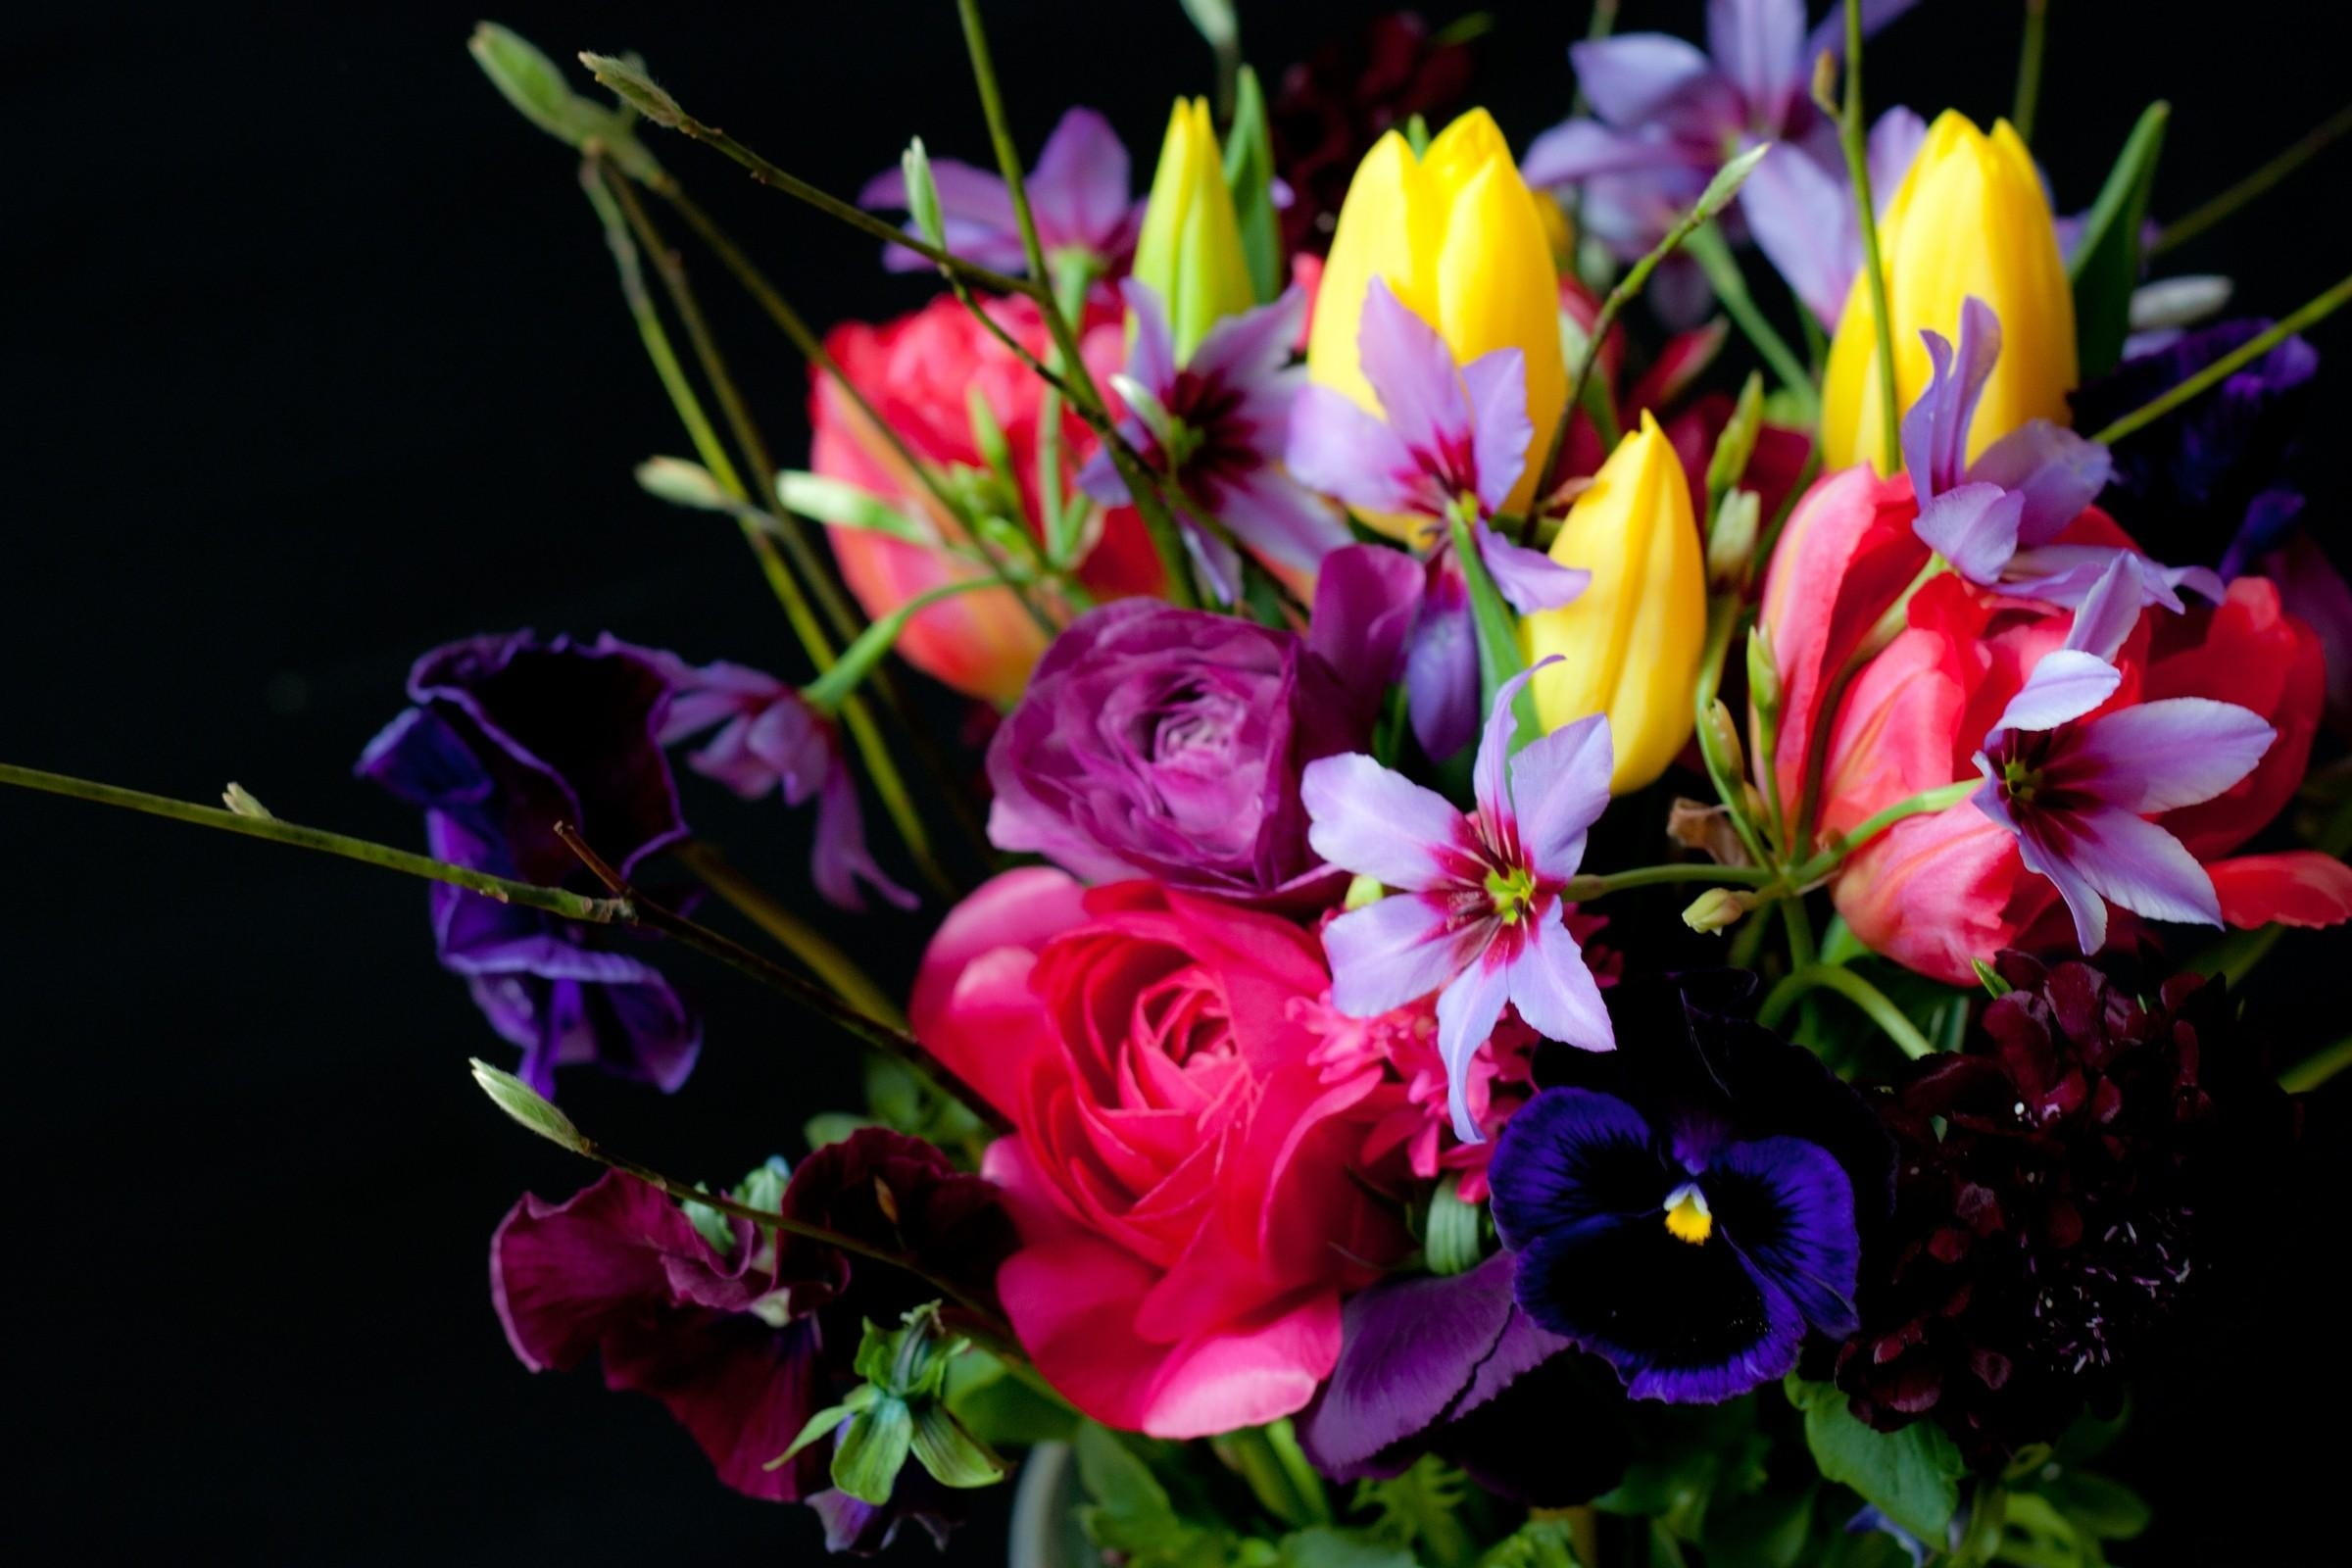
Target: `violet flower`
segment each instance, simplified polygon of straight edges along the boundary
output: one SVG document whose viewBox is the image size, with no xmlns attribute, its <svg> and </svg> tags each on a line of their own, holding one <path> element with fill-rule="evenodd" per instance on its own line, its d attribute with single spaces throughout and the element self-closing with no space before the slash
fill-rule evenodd
<svg viewBox="0 0 2352 1568">
<path fill-rule="evenodd" d="M 1519 479 L 1534 431 L 1526 407 L 1524 355 L 1516 348 L 1497 349 L 1458 368 L 1446 342 L 1376 277 L 1367 291 L 1359 327 L 1360 364 L 1387 418 L 1376 418 L 1341 393 L 1315 385 L 1303 389 L 1291 427 L 1288 461 L 1293 476 L 1361 512 L 1423 522 L 1432 538 L 1422 603 L 1406 659 L 1408 705 L 1417 739 L 1432 759 L 1452 756 L 1476 730 L 1478 667 L 1471 606 L 1459 564 L 1451 559 L 1449 519 L 1467 518 L 1483 564 L 1505 599 L 1522 613 L 1560 608 L 1583 592 L 1590 575 L 1503 538 L 1488 525 Z"/>
<path fill-rule="evenodd" d="M 1074 261 L 1099 277 L 1122 271 L 1134 252 L 1145 205 L 1132 194 L 1129 154 L 1105 120 L 1092 109 L 1077 107 L 1065 112 L 1023 183 L 1048 266 Z M 936 159 L 929 165 L 939 200 L 947 250 L 967 261 L 1017 276 L 1026 270 L 1025 253 L 1006 183 L 997 174 L 953 159 Z M 858 194 L 859 206 L 905 210 L 907 204 L 904 172 L 895 168 L 875 176 Z M 934 264 L 901 245 L 885 248 L 885 266 L 894 270 L 929 270 Z"/>
<path fill-rule="evenodd" d="M 752 801 L 779 791 L 788 806 L 799 807 L 814 797 L 817 803 L 811 858 L 811 880 L 822 897 L 842 908 L 861 910 L 860 881 L 898 907 L 912 908 L 918 900 L 883 873 L 867 850 L 855 784 L 832 722 L 809 708 L 795 689 L 762 672 L 725 662 L 695 667 L 669 653 L 652 653 L 677 694 L 658 737 L 664 746 L 716 726 L 703 748 L 687 757 L 689 765 Z"/>
<path fill-rule="evenodd" d="M 1454 1131 L 1463 1144 L 1483 1142 L 1469 1091 L 1470 1063 L 1511 1004 L 1538 1034 L 1591 1051 L 1613 1051 L 1616 1043 L 1601 994 L 1565 920 L 1565 886 L 1581 864 L 1587 831 L 1608 805 L 1612 757 L 1606 715 L 1591 715 L 1509 753 L 1517 722 L 1512 702 L 1534 671 L 1526 671 L 1503 684 L 1488 719 L 1474 768 L 1475 810 L 1465 816 L 1447 801 L 1359 753 L 1325 759 L 1306 767 L 1299 786 L 1314 850 L 1330 862 L 1401 891 L 1335 918 L 1322 936 L 1333 973 L 1333 1004 L 1351 1017 L 1374 1017 L 1437 990 L 1440 1054 L 1446 1068 Z"/>
<path fill-rule="evenodd" d="M 606 637 L 591 647 L 520 632 L 456 642 L 420 657 L 407 680 L 411 706 L 368 745 L 355 770 L 424 812 L 429 854 L 474 870 L 595 895 L 605 892 L 552 829 L 568 823 L 625 876 L 685 835 L 672 777 L 658 741 L 671 703 L 669 683 L 658 659 Z M 516 1072 L 540 1094 L 553 1095 L 556 1067 L 587 1062 L 674 1091 L 691 1071 L 701 1041 L 700 1024 L 662 973 L 634 952 L 645 940 L 612 927 L 580 923 L 436 883 L 427 894 L 441 964 L 465 978 L 494 1030 L 524 1052 Z"/>
<path fill-rule="evenodd" d="M 1274 564 L 1311 572 L 1327 553 L 1350 542 L 1348 530 L 1335 512 L 1280 467 L 1295 402 L 1304 383 L 1304 368 L 1290 363 L 1307 306 L 1304 291 L 1295 285 L 1273 302 L 1216 322 L 1184 365 L 1178 366 L 1162 301 L 1149 286 L 1130 278 L 1120 285 L 1133 332 L 1124 376 L 1113 379 L 1129 408 L 1119 431 L 1152 470 L 1172 476 L 1191 510 L 1181 516 L 1188 544 L 1221 599 L 1230 604 L 1240 595 L 1240 564 L 1232 547 L 1201 525 L 1202 516 L 1220 523 L 1252 553 Z M 1105 446 L 1076 475 L 1077 485 L 1096 500 L 1114 505 L 1132 499 Z"/>
<path fill-rule="evenodd" d="M 1963 302 L 1958 352 L 1934 330 L 1921 332 L 1934 368 L 1930 384 L 1903 418 L 1901 437 L 1905 466 L 1920 507 L 1914 532 L 1973 583 L 2065 607 L 2078 606 L 2114 563 L 2126 564 L 2140 605 L 2155 604 L 2177 612 L 2184 608 L 2176 590 L 2182 584 L 2216 601 L 2225 589 L 2208 567 L 2161 567 L 2136 552 L 2110 546 L 2058 543 L 2059 536 L 2099 494 L 2112 466 L 2107 448 L 2039 418 L 2002 436 L 1970 463 L 1966 455 L 1978 400 L 2001 351 L 2001 325 L 1991 309 L 1973 295 Z"/>
<path fill-rule="evenodd" d="M 1642 1049 L 1597 1057 L 1568 1052 L 1538 1066 L 1548 1086 L 1506 1123 L 1491 1171 L 1494 1215 L 1502 1244 L 1516 1255 L 1515 1299 L 1534 1324 L 1611 1363 L 1634 1397 L 1687 1403 L 1719 1403 L 1788 1372 L 1809 1331 L 1837 1339 L 1853 1332 L 1862 1229 L 1885 1216 L 1891 1197 L 1892 1148 L 1866 1104 L 1809 1052 L 1782 1041 L 1746 1017 L 1753 978 L 1728 974 L 1619 988 L 1620 1025 Z"/>
<path fill-rule="evenodd" d="M 2140 612 L 2130 558 L 2117 558 L 2082 604 L 2063 647 L 2042 657 L 1987 736 L 1975 760 L 1986 782 L 1970 798 L 1980 810 L 2016 836 L 2025 867 L 2053 881 L 2072 914 L 2082 952 L 2094 955 L 2106 944 L 2108 903 L 2149 918 L 2221 926 L 2221 908 L 2210 875 L 2179 839 L 2148 816 L 2213 799 L 2252 772 L 2277 733 L 2249 709 L 2197 697 L 2143 702 L 2090 718 L 2121 687 L 2123 675 L 2112 662 Z"/>
</svg>

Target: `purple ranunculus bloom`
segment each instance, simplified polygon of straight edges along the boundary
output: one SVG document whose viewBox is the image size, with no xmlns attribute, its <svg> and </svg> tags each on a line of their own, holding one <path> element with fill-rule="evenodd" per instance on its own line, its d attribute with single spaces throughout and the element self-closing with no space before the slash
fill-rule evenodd
<svg viewBox="0 0 2352 1568">
<path fill-rule="evenodd" d="M 659 738 L 664 746 L 714 728 L 705 746 L 688 756 L 689 765 L 752 801 L 779 791 L 788 806 L 799 807 L 814 797 L 817 803 L 810 876 L 819 893 L 836 906 L 861 910 L 860 881 L 901 908 L 912 908 L 918 900 L 883 873 L 867 850 L 855 783 L 832 722 L 808 707 L 794 688 L 762 672 L 725 662 L 695 667 L 669 653 L 648 653 L 670 679 L 675 696 Z"/>
<path fill-rule="evenodd" d="M 1814 62 L 1823 51 L 1842 56 L 1844 37 L 1841 7 L 1807 33 L 1804 0 L 1710 0 L 1705 51 L 1680 38 L 1653 32 L 1624 33 L 1571 46 L 1571 64 L 1592 113 L 1564 122 L 1537 138 L 1522 161 L 1522 173 L 1533 186 L 1579 188 L 1582 224 L 1627 261 L 1642 256 L 1690 206 L 1729 157 L 1763 142 L 1784 144 L 1764 165 L 1807 163 L 1799 177 L 1839 168 L 1835 128 L 1810 101 L 1809 84 Z M 1761 207 L 1780 204 L 1781 191 L 1759 192 L 1760 179 L 1750 179 L 1739 207 L 1761 237 L 1773 219 L 1790 234 L 1828 215 L 1807 208 L 1764 214 Z M 1870 0 L 1864 7 L 1865 31 L 1876 31 L 1915 0 Z M 1788 193 L 1791 202 L 1816 196 L 1809 181 Z M 1827 232 L 1808 239 L 1816 246 L 1836 236 L 1834 217 Z"/>
<path fill-rule="evenodd" d="M 1183 366 L 1177 363 L 1162 302 L 1151 287 L 1131 278 L 1120 284 L 1134 334 L 1119 390 L 1130 406 L 1120 431 L 1152 470 L 1171 474 L 1193 511 L 1225 526 L 1241 544 L 1267 562 L 1311 572 L 1328 553 L 1350 542 L 1348 532 L 1335 512 L 1281 467 L 1295 403 L 1304 384 L 1304 368 L 1289 363 L 1307 307 L 1304 291 L 1295 285 L 1273 302 L 1215 323 Z M 1231 604 L 1240 592 L 1240 564 L 1232 548 L 1189 514 L 1183 517 L 1188 544 L 1221 598 Z M 1108 505 L 1125 504 L 1132 498 L 1105 446 L 1079 471 L 1076 482 L 1086 493 Z"/>
<path fill-rule="evenodd" d="M 1049 265 L 1063 257 L 1080 258 L 1099 277 L 1116 274 L 1129 264 L 1140 230 L 1145 204 L 1132 194 L 1129 154 L 1106 121 L 1094 110 L 1076 106 L 1063 115 L 1024 182 L 1032 214 Z M 1025 271 L 1025 254 L 1007 187 L 1001 176 L 954 159 L 937 159 L 929 165 L 939 198 L 947 249 L 967 261 L 1015 275 Z M 858 203 L 868 208 L 905 210 L 907 200 L 903 171 L 894 169 L 875 176 L 859 193 Z M 913 252 L 894 244 L 885 249 L 885 265 L 895 270 L 925 270 L 933 265 Z"/>
<path fill-rule="evenodd" d="M 1332 876 L 1310 847 L 1298 791 L 1299 769 L 1313 760 L 1364 745 L 1382 693 L 1397 671 L 1422 569 L 1400 551 L 1348 545 L 1324 559 L 1306 635 L 1142 599 L 1115 602 L 1082 615 L 1053 642 L 989 749 L 986 770 L 995 793 L 988 832 L 999 849 L 1041 854 L 1087 881 L 1149 877 L 1175 887 L 1259 905 L 1307 901 L 1327 888 Z"/>
<path fill-rule="evenodd" d="M 1362 512 L 1424 521 L 1430 544 L 1426 579 L 1406 668 L 1410 716 L 1423 750 L 1435 760 L 1449 757 L 1472 739 L 1477 727 L 1477 658 L 1469 596 L 1450 545 L 1447 522 L 1458 515 L 1469 520 L 1481 559 L 1499 591 L 1522 614 L 1561 607 L 1583 592 L 1590 574 L 1507 540 L 1487 524 L 1505 503 L 1523 470 L 1534 429 L 1526 409 L 1524 356 L 1517 348 L 1498 349 L 1459 368 L 1443 338 L 1376 277 L 1368 288 L 1359 328 L 1359 360 L 1387 418 L 1377 418 L 1335 390 L 1309 386 L 1303 392 L 1292 423 L 1287 462 L 1296 478 Z"/>
<path fill-rule="evenodd" d="M 1933 365 L 1932 382 L 1903 417 L 1901 437 L 1905 466 L 1920 507 L 1914 531 L 1971 582 L 2064 607 L 2078 606 L 2114 563 L 2126 564 L 2140 605 L 2159 605 L 2177 612 L 2184 609 L 2177 590 L 2182 585 L 2218 601 L 2224 585 L 2208 567 L 2162 567 L 2132 550 L 2056 542 L 2062 531 L 2096 498 L 2107 482 L 2111 462 L 2108 449 L 2038 417 L 2006 434 L 1970 463 L 1966 455 L 1977 403 L 2001 351 L 2001 328 L 1993 310 L 1972 295 L 1962 306 L 1958 351 L 1932 329 L 1921 332 Z"/>
<path fill-rule="evenodd" d="M 1446 1068 L 1456 1136 L 1465 1144 L 1485 1141 L 1470 1108 L 1469 1067 L 1510 1004 L 1538 1034 L 1591 1051 L 1612 1051 L 1616 1043 L 1600 993 L 1565 921 L 1564 888 L 1581 863 L 1588 830 L 1608 805 L 1612 758 L 1607 716 L 1590 715 L 1509 754 L 1517 721 L 1512 702 L 1533 671 L 1505 682 L 1488 718 L 1474 768 L 1475 809 L 1469 813 L 1358 752 L 1318 760 L 1301 775 L 1300 797 L 1311 819 L 1310 844 L 1328 862 L 1400 890 L 1333 920 L 1323 937 L 1333 975 L 1333 1005 L 1348 1016 L 1373 1017 L 1438 991 L 1439 1053 Z"/>
<path fill-rule="evenodd" d="M 1808 1331 L 1837 1338 L 1853 1332 L 1862 1230 L 1884 1218 L 1891 1197 L 1891 1145 L 1865 1103 L 1811 1054 L 1754 1024 L 1746 1013 L 1751 978 L 1692 975 L 1617 990 L 1618 1028 L 1642 1048 L 1601 1056 L 1563 1052 L 1538 1062 L 1539 1093 L 1505 1124 L 1491 1170 L 1493 1211 L 1502 1243 L 1515 1256 L 1515 1299 L 1534 1323 L 1612 1364 L 1633 1397 L 1687 1403 L 1719 1403 L 1788 1373 Z"/>
<path fill-rule="evenodd" d="M 2016 836 L 2025 866 L 2054 883 L 2073 916 L 2080 947 L 2088 956 L 2105 947 L 2109 903 L 2148 918 L 2222 925 L 2221 907 L 2210 876 L 2180 840 L 2148 816 L 2213 799 L 2253 771 L 2277 732 L 2248 709 L 2198 697 L 2142 702 L 2090 718 L 2122 684 L 2113 660 L 2141 612 L 2130 560 L 2118 557 L 2082 604 L 2063 647 L 2042 657 L 1993 727 L 1974 760 L 1986 782 L 1970 798 L 1980 810 Z"/>
<path fill-rule="evenodd" d="M 624 875 L 685 835 L 672 776 L 658 740 L 670 705 L 669 681 L 652 657 L 607 638 L 591 646 L 520 633 L 462 640 L 424 655 L 408 677 L 409 708 L 368 744 L 355 770 L 424 812 L 431 854 L 479 871 L 594 894 L 604 892 L 552 829 L 567 822 Z M 674 1091 L 689 1073 L 700 1046 L 700 1024 L 662 973 L 633 951 L 644 944 L 636 935 L 499 903 L 443 883 L 428 892 L 437 952 L 444 966 L 464 976 L 494 1029 L 524 1052 L 517 1073 L 542 1094 L 552 1094 L 556 1067 L 587 1062 Z"/>
<path fill-rule="evenodd" d="M 1343 1309 L 1343 1343 L 1333 1374 L 1298 1419 L 1298 1434 L 1306 1456 L 1323 1474 L 1341 1483 L 1394 1477 L 1427 1452 L 1459 1466 L 1487 1489 L 1541 1507 L 1572 1506 L 1589 1500 L 1618 1482 L 1629 1456 L 1622 1396 L 1599 1364 L 1533 1322 L 1513 1298 L 1514 1259 L 1498 1253 L 1460 1275 L 1404 1277 L 1382 1282 L 1350 1298 Z"/>
</svg>

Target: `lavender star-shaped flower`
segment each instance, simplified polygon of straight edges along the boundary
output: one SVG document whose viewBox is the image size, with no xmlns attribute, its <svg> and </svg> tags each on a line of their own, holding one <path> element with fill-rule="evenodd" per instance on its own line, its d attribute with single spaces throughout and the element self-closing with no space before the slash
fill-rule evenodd
<svg viewBox="0 0 2352 1568">
<path fill-rule="evenodd" d="M 1291 427 L 1288 462 L 1293 476 L 1361 512 L 1425 519 L 1434 537 L 1424 594 L 1407 656 L 1408 706 L 1417 738 L 1432 758 L 1449 757 L 1470 740 L 1477 726 L 1477 654 L 1469 596 L 1445 529 L 1448 518 L 1467 517 L 1481 558 L 1501 595 L 1523 613 L 1561 607 L 1585 590 L 1590 573 L 1556 564 L 1541 552 L 1510 543 L 1488 526 L 1521 475 L 1534 429 L 1526 408 L 1524 355 L 1516 348 L 1497 349 L 1458 368 L 1446 341 L 1376 277 L 1368 289 L 1359 327 L 1359 361 L 1387 418 L 1377 418 L 1335 390 L 1309 385 L 1301 394 Z"/>
<path fill-rule="evenodd" d="M 1194 514 L 1182 517 L 1189 545 L 1221 598 L 1230 604 L 1239 592 L 1240 563 L 1232 547 L 1201 525 L 1201 516 L 1220 522 L 1244 545 L 1268 562 L 1311 572 L 1327 553 L 1349 543 L 1348 532 L 1334 512 L 1281 467 L 1295 403 L 1303 388 L 1305 369 L 1289 362 L 1306 311 L 1306 294 L 1295 285 L 1273 302 L 1219 321 L 1197 346 L 1189 362 L 1178 365 L 1162 301 L 1149 286 L 1130 278 L 1120 285 L 1133 332 L 1125 371 L 1112 381 L 1130 408 L 1120 432 L 1152 470 L 1172 475 Z M 1108 505 L 1127 502 L 1130 492 L 1104 447 L 1079 471 L 1076 482 L 1087 494 Z"/>
<path fill-rule="evenodd" d="M 1049 263 L 1064 258 L 1082 261 L 1096 276 L 1114 274 L 1128 265 L 1140 232 L 1144 203 L 1132 196 L 1129 154 L 1105 120 L 1094 110 L 1078 107 L 1065 112 L 1024 182 L 1033 220 Z M 950 158 L 929 164 L 939 200 L 947 249 L 969 262 L 1015 275 L 1025 272 L 1025 254 L 1006 184 L 999 175 Z M 858 193 L 860 206 L 906 210 L 907 198 L 903 171 L 894 169 L 877 175 Z M 885 248 L 885 266 L 894 270 L 927 270 L 933 264 L 910 250 L 894 244 Z"/>
<path fill-rule="evenodd" d="M 1482 1142 L 1466 1091 L 1471 1061 L 1510 1004 L 1538 1033 L 1592 1052 L 1616 1049 L 1602 997 L 1564 919 L 1565 886 L 1581 864 L 1587 830 L 1608 805 L 1612 751 L 1606 715 L 1591 715 L 1510 754 L 1516 722 L 1512 702 L 1533 671 L 1505 682 L 1488 718 L 1474 768 L 1475 809 L 1469 813 L 1359 753 L 1316 760 L 1302 774 L 1301 797 L 1311 818 L 1309 843 L 1326 861 L 1401 891 L 1334 919 L 1323 934 L 1337 1008 L 1349 1016 L 1373 1017 L 1438 990 L 1439 1050 L 1447 1070 L 1455 1132 L 1464 1143 Z"/>
<path fill-rule="evenodd" d="M 2107 483 L 2112 464 L 2106 448 L 2039 418 L 2002 436 L 1970 464 L 1965 455 L 1978 401 L 1999 356 L 2002 334 L 1997 317 L 1983 301 L 1971 296 L 1963 303 L 1958 353 L 1937 332 L 1922 331 L 1934 369 L 1930 385 L 1903 418 L 1901 437 L 1905 463 L 1920 508 L 1914 531 L 1973 583 L 2062 606 L 2079 606 L 2114 562 L 2127 564 L 2138 606 L 2155 604 L 2177 612 L 2184 608 L 2176 589 L 2182 584 L 2215 601 L 2225 592 L 2218 575 L 2205 566 L 2163 567 L 2135 552 L 2107 546 L 2053 543 Z"/>
<path fill-rule="evenodd" d="M 2273 728 L 2250 710 L 2203 698 L 2146 701 L 2087 719 L 2120 687 L 2123 676 L 2112 661 L 2138 617 L 2137 576 L 2128 556 L 2118 556 L 2082 603 L 2064 647 L 2041 658 L 1974 759 L 1986 783 L 1970 798 L 1980 810 L 2017 836 L 2026 868 L 2052 880 L 2072 914 L 2082 953 L 2095 955 L 2106 943 L 2109 903 L 2149 918 L 2221 926 L 2221 908 L 2210 876 L 2179 839 L 2148 816 L 2214 799 L 2251 772 L 2276 737 Z"/>
</svg>

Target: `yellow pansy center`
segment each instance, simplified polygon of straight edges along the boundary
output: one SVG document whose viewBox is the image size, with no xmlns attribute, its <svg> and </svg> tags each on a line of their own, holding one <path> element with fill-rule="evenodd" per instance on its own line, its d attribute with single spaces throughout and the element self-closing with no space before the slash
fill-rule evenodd
<svg viewBox="0 0 2352 1568">
<path fill-rule="evenodd" d="M 1712 1228 L 1711 1212 L 1703 1194 L 1695 1183 L 1686 1183 L 1670 1194 L 1664 1208 L 1666 1229 L 1677 1239 L 1694 1245 L 1702 1244 L 1709 1239 Z"/>
</svg>

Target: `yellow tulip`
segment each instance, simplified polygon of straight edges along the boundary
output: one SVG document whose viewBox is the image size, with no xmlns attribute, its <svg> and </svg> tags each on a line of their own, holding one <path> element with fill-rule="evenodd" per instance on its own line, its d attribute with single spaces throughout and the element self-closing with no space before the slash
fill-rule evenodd
<svg viewBox="0 0 2352 1568">
<path fill-rule="evenodd" d="M 1573 506 L 1549 553 L 1555 562 L 1592 572 L 1590 586 L 1568 606 L 1524 617 L 1521 634 L 1530 662 L 1558 654 L 1563 660 L 1536 673 L 1532 686 L 1541 722 L 1546 733 L 1596 711 L 1608 714 L 1614 750 L 1613 793 L 1623 794 L 1652 782 L 1687 744 L 1693 730 L 1693 685 L 1702 652 L 1706 617 L 1705 569 L 1687 478 L 1674 447 L 1646 411 L 1639 430 L 1626 436 Z"/>
<path fill-rule="evenodd" d="M 1393 130 L 1383 136 L 1359 166 L 1345 199 L 1315 305 L 1307 358 L 1310 379 L 1346 395 L 1377 415 L 1379 405 L 1359 366 L 1357 334 L 1363 304 L 1373 276 L 1383 277 L 1396 298 L 1439 332 L 1461 365 L 1498 348 L 1516 347 L 1525 355 L 1529 413 L 1534 428 L 1525 471 L 1508 499 L 1508 510 L 1524 511 L 1541 477 L 1535 473 L 1565 402 L 1567 377 L 1559 339 L 1558 278 L 1546 226 L 1496 124 L 1484 110 L 1473 110 L 1451 122 L 1417 159 L 1403 136 Z M 1401 536 L 1405 525 L 1368 517 Z"/>
<path fill-rule="evenodd" d="M 1158 293 L 1166 309 L 1178 361 L 1183 362 L 1219 319 L 1250 309 L 1255 303 L 1234 203 L 1224 175 L 1223 162 L 1205 98 L 1196 98 L 1175 103 L 1152 183 L 1132 274 Z"/>
<path fill-rule="evenodd" d="M 1932 365 L 1918 333 L 1929 328 L 1956 342 L 1962 303 L 1974 295 L 1995 311 L 2002 325 L 2002 351 L 1977 410 L 1969 456 L 2036 416 L 2068 422 L 2067 394 L 2078 380 L 2076 330 L 2072 294 L 2047 199 L 2027 147 L 2006 122 L 1997 122 L 1988 136 L 1959 113 L 1947 111 L 1935 122 L 1880 220 L 1880 238 L 1891 322 L 1898 417 L 1929 385 Z M 1873 303 L 1867 277 L 1859 275 L 1849 293 L 1831 349 L 1824 380 L 1822 429 L 1825 463 L 1833 469 L 1883 459 L 1882 396 Z"/>
</svg>

